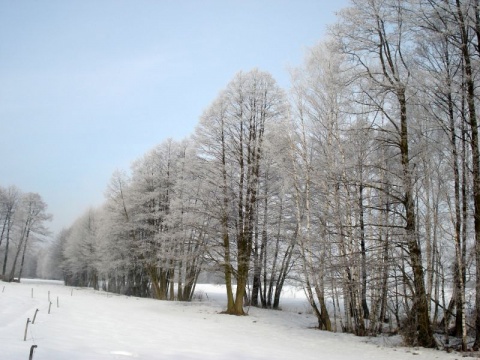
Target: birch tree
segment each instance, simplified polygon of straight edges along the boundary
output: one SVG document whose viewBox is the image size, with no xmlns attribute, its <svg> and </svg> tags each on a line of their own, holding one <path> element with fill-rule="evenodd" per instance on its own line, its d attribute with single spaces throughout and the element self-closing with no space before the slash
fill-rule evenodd
<svg viewBox="0 0 480 360">
<path fill-rule="evenodd" d="M 404 240 L 413 274 L 413 306 L 410 317 L 418 330 L 416 341 L 421 346 L 430 347 L 435 346 L 430 322 L 428 301 L 424 282 L 425 278 L 422 263 L 422 251 L 418 239 L 414 192 L 413 164 L 411 159 L 409 129 L 414 119 L 409 112 L 411 73 L 412 25 L 408 23 L 410 11 L 408 3 L 388 0 L 354 0 L 351 7 L 340 12 L 340 20 L 333 30 L 334 34 L 339 42 L 340 51 L 347 56 L 358 70 L 356 80 L 361 91 L 370 101 L 370 105 L 385 116 L 394 130 L 389 135 L 388 142 L 397 148 L 399 165 L 402 169 L 401 182 L 403 192 L 401 201 L 404 209 Z"/>
</svg>

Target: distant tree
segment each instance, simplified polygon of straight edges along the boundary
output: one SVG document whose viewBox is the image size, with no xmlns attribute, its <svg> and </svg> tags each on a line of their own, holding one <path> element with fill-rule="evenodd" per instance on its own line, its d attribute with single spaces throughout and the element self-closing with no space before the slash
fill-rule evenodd
<svg viewBox="0 0 480 360">
<path fill-rule="evenodd" d="M 62 265 L 65 271 L 65 281 L 66 285 L 77 286 L 87 286 L 99 289 L 98 263 L 99 259 L 98 249 L 100 241 L 99 232 L 100 226 L 100 210 L 90 209 L 78 219 L 75 222 L 68 231 L 68 235 L 65 241 L 64 250 L 64 262 Z"/>
<path fill-rule="evenodd" d="M 64 261 L 64 248 L 66 240 L 68 236 L 68 230 L 62 229 L 48 246 L 40 250 L 39 254 L 37 256 L 37 267 L 36 272 L 39 277 L 44 279 L 65 280 L 62 265 Z"/>
<path fill-rule="evenodd" d="M 1 199 L 1 209 L 2 229 L 0 237 L 0 245 L 5 238 L 5 252 L 3 261 L 2 274 L 3 279 L 5 279 L 11 236 L 13 232 L 13 228 L 15 217 L 16 212 L 18 209 L 21 194 L 20 190 L 13 186 L 6 189 L 2 188 L 0 193 Z"/>
<path fill-rule="evenodd" d="M 206 238 L 205 227 L 208 222 L 199 207 L 198 193 L 201 186 L 201 180 L 195 172 L 196 157 L 188 140 L 177 142 L 169 139 L 155 147 L 132 165 L 132 173 L 129 178 L 124 172 L 116 171 L 113 176 L 106 192 L 107 201 L 102 208 L 97 236 L 96 253 L 96 269 L 105 289 L 110 291 L 143 296 L 149 296 L 164 300 L 191 300 L 202 264 Z M 74 263 L 65 262 L 66 269 L 72 268 Z"/>
<path fill-rule="evenodd" d="M 28 244 L 32 237 L 44 236 L 48 235 L 48 231 L 45 226 L 45 222 L 51 220 L 52 215 L 47 213 L 47 205 L 37 193 L 27 193 L 22 195 L 20 203 L 20 211 L 18 220 L 20 227 L 20 233 L 16 251 L 11 270 L 6 280 L 10 282 L 14 279 L 17 269 L 17 261 L 22 253 L 20 267 L 18 273 L 18 278 L 20 281 L 22 273 Z"/>
</svg>

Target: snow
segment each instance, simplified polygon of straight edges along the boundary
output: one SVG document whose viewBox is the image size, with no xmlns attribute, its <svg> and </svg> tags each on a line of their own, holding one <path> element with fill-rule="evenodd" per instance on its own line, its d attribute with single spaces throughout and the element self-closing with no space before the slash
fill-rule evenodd
<svg viewBox="0 0 480 360">
<path fill-rule="evenodd" d="M 221 314 L 225 304 L 224 287 L 216 285 L 198 285 L 196 300 L 190 303 L 160 301 L 117 295 L 95 290 L 66 287 L 60 282 L 32 280 L 22 280 L 22 283 L 0 283 L 0 359 L 27 359 L 32 345 L 37 345 L 33 359 L 65 360 L 88 359 L 176 359 L 180 360 L 201 359 L 257 360 L 264 359 L 310 359 L 347 360 L 386 359 L 390 360 L 419 359 L 460 359 L 462 354 L 419 348 L 412 349 L 394 345 L 397 340 L 390 338 L 367 339 L 345 334 L 324 332 L 312 329 L 316 324 L 316 318 L 309 313 L 304 297 L 292 290 L 285 295 L 283 312 L 250 307 L 248 316 L 238 317 Z M 32 320 L 37 307 L 39 311 L 34 324 L 29 324 L 26 342 L 24 336 L 27 317 Z M 50 292 L 51 310 L 49 315 L 48 291 Z"/>
</svg>

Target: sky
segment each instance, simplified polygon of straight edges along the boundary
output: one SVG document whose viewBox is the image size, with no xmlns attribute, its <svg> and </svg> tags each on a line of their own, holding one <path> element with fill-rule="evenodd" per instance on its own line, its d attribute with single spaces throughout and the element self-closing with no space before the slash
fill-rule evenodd
<svg viewBox="0 0 480 360">
<path fill-rule="evenodd" d="M 90 207 L 103 204 L 105 190 L 113 172 L 118 169 L 128 170 L 131 163 L 167 138 L 180 140 L 192 134 L 200 116 L 237 72 L 257 68 L 270 73 L 285 90 L 289 85 L 289 68 L 301 65 L 307 50 L 326 37 L 328 25 L 335 23 L 335 12 L 348 5 L 348 0 L 38 0 L 0 0 L 0 155 L 0 187 L 15 185 L 24 192 L 36 192 L 41 195 L 53 217 L 50 227 L 53 234 L 67 227 Z"/>
</svg>

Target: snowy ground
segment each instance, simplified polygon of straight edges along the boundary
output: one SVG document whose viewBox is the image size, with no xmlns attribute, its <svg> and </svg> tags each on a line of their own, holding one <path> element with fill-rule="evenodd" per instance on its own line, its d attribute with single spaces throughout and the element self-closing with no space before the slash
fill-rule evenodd
<svg viewBox="0 0 480 360">
<path fill-rule="evenodd" d="M 212 285 L 199 285 L 197 300 L 191 303 L 168 302 L 122 296 L 85 289 L 66 287 L 59 282 L 32 280 L 22 280 L 22 283 L 0 283 L 0 360 L 28 359 L 31 345 L 37 345 L 33 359 L 65 360 L 130 359 L 214 359 L 244 360 L 276 359 L 302 359 L 355 360 L 374 359 L 402 360 L 409 359 L 459 359 L 463 355 L 426 349 L 412 349 L 394 346 L 390 338 L 370 340 L 349 335 L 324 332 L 311 329 L 316 323 L 314 316 L 305 313 L 308 308 L 303 298 L 293 291 L 285 295 L 283 312 L 249 308 L 249 316 L 239 317 L 220 314 L 224 305 L 223 287 Z M 29 324 L 26 342 L 23 335 L 28 317 L 32 320 L 37 307 L 39 311 L 34 325 Z M 49 315 L 48 291 L 52 303 Z"/>
</svg>

